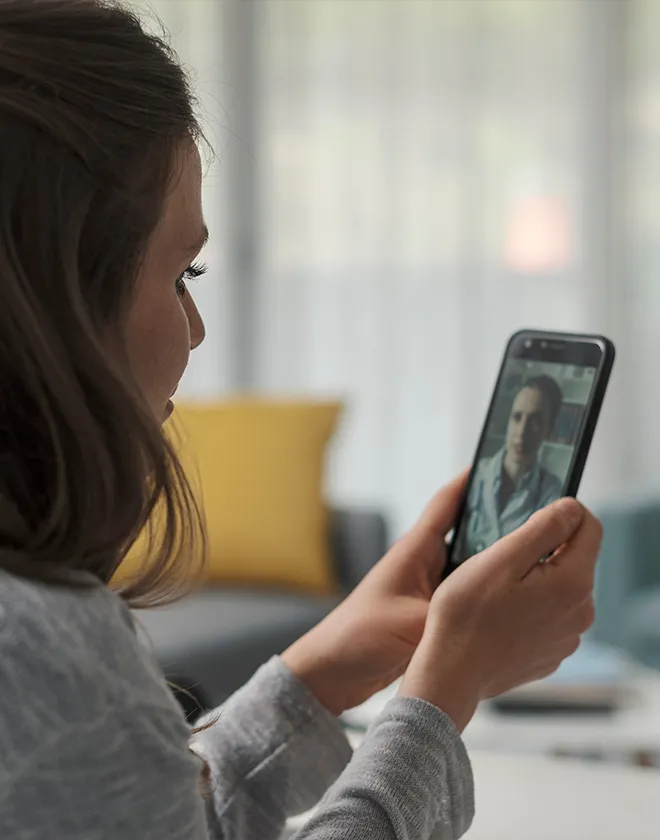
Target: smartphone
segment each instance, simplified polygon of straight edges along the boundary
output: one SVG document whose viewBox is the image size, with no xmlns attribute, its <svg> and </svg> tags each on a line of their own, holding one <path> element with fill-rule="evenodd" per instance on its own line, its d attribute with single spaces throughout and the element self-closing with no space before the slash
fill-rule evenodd
<svg viewBox="0 0 660 840">
<path fill-rule="evenodd" d="M 609 339 L 599 336 L 524 330 L 512 336 L 507 345 L 479 442 L 463 500 L 449 545 L 445 577 L 465 561 L 520 526 L 537 510 L 564 496 L 576 496 L 615 358 L 615 347 Z"/>
</svg>

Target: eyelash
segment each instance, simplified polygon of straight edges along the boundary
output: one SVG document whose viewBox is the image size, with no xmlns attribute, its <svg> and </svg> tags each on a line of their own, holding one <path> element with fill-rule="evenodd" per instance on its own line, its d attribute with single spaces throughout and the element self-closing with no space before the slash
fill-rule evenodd
<svg viewBox="0 0 660 840">
<path fill-rule="evenodd" d="M 177 294 L 181 297 L 185 295 L 187 290 L 186 283 L 188 281 L 197 279 L 205 274 L 208 269 L 206 264 L 192 263 L 176 280 L 175 286 Z"/>
</svg>

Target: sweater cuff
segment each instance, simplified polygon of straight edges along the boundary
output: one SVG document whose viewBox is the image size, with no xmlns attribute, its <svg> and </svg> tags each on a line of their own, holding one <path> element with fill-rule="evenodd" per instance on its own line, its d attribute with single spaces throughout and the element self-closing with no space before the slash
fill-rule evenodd
<svg viewBox="0 0 660 840">
<path fill-rule="evenodd" d="M 324 708 L 301 681 L 294 675 L 279 657 L 274 657 L 260 668 L 248 683 L 227 700 L 224 705 L 204 715 L 195 725 L 202 727 L 216 721 L 215 725 L 193 736 L 191 746 L 215 771 L 239 784 L 240 780 L 250 776 L 255 783 L 259 777 L 269 778 L 278 765 L 288 778 L 289 795 L 294 797 L 287 807 L 288 813 L 300 812 L 313 806 L 336 779 L 351 759 L 352 751 L 339 720 Z"/>
<path fill-rule="evenodd" d="M 410 785 L 417 788 L 418 805 L 427 812 L 442 837 L 459 838 L 467 831 L 473 821 L 475 812 L 474 781 L 470 760 L 463 740 L 453 721 L 436 706 L 417 698 L 397 696 L 389 702 L 370 728 L 364 745 L 369 751 L 371 743 L 376 749 L 385 744 L 391 746 L 400 745 L 401 759 L 405 765 Z M 423 830 L 419 835 L 426 836 Z"/>
</svg>

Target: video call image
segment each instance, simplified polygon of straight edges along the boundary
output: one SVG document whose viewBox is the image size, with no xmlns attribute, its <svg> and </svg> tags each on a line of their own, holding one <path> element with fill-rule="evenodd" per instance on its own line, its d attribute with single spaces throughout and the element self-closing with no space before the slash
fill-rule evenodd
<svg viewBox="0 0 660 840">
<path fill-rule="evenodd" d="M 490 546 L 500 538 L 518 528 L 536 511 L 562 496 L 596 373 L 596 368 L 517 359 L 507 362 L 498 390 L 469 491 L 467 505 L 455 542 L 452 563 L 459 563 Z"/>
</svg>

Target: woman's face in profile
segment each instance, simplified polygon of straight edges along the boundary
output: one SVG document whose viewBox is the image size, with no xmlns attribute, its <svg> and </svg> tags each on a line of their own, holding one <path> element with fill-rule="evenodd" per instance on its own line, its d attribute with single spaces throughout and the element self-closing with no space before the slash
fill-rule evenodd
<svg viewBox="0 0 660 840">
<path fill-rule="evenodd" d="M 125 337 L 131 369 L 149 405 L 161 421 L 166 420 L 173 408 L 170 400 L 186 368 L 191 350 L 202 342 L 205 334 L 203 322 L 182 276 L 203 246 L 206 234 L 201 201 L 202 168 L 199 152 L 192 142 L 180 152 L 160 222 L 150 238 L 141 270 L 138 277 L 134 301 L 126 325 Z"/>
</svg>

